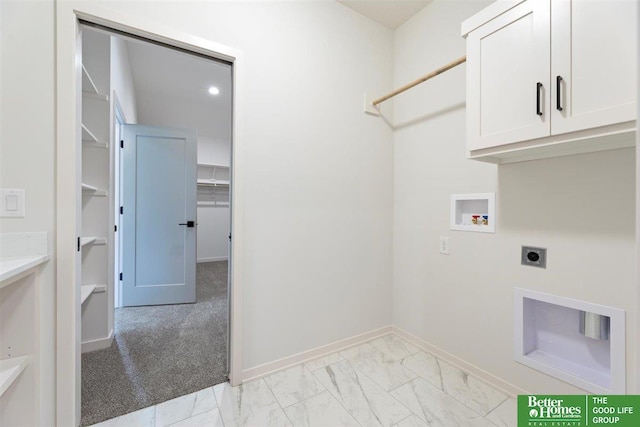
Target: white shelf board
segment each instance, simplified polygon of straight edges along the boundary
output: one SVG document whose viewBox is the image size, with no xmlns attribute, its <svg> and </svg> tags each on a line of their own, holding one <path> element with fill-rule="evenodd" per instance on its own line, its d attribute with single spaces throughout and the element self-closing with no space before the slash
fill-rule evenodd
<svg viewBox="0 0 640 427">
<path fill-rule="evenodd" d="M 27 275 L 32 269 L 45 262 L 49 259 L 49 255 L 44 255 L 39 255 L 20 257 L 7 257 L 0 258 L 0 288 L 4 287 Z"/>
<path fill-rule="evenodd" d="M 100 93 L 91 92 L 87 91 L 83 91 L 83 96 L 86 98 L 94 99 L 102 101 L 108 101 L 109 99 L 108 95 L 107 95 Z"/>
<path fill-rule="evenodd" d="M 93 192 L 98 191 L 98 188 L 85 183 L 81 183 L 82 191 L 89 191 Z"/>
<path fill-rule="evenodd" d="M 29 364 L 29 356 L 23 356 L 0 360 L 0 396 L 2 396 L 6 390 L 10 387 Z"/>
<path fill-rule="evenodd" d="M 82 124 L 81 123 L 82 133 L 82 138 L 83 142 L 92 142 L 101 144 L 105 144 L 102 142 L 88 129 L 86 125 Z"/>
<path fill-rule="evenodd" d="M 200 201 L 196 203 L 198 207 L 229 207 L 229 202 L 218 202 L 204 201 Z"/>
<path fill-rule="evenodd" d="M 227 165 L 214 164 L 202 163 L 198 163 L 197 165 L 198 167 L 215 168 L 228 169 L 231 167 Z"/>
<path fill-rule="evenodd" d="M 221 187 L 228 187 L 231 183 L 227 180 L 218 180 L 202 179 L 198 179 L 197 181 L 197 185 L 200 186 Z"/>
<path fill-rule="evenodd" d="M 85 141 L 87 140 L 83 141 L 83 148 L 92 148 L 107 149 L 110 145 L 107 143 L 91 141 Z"/>
<path fill-rule="evenodd" d="M 82 191 L 86 193 L 90 193 L 92 196 L 101 197 L 106 197 L 107 195 L 107 191 L 105 190 L 101 190 L 94 186 L 84 183 L 82 183 L 81 186 L 82 187 Z"/>
<path fill-rule="evenodd" d="M 88 244 L 90 244 L 96 241 L 97 237 L 95 236 L 88 236 L 86 237 L 81 237 L 80 242 L 82 247 Z"/>
<path fill-rule="evenodd" d="M 81 288 L 81 304 L 83 304 L 87 299 L 94 291 L 96 287 L 96 285 L 82 285 Z"/>
<path fill-rule="evenodd" d="M 108 96 L 100 92 L 94 82 L 90 74 L 83 64 L 82 66 L 82 83 L 83 95 L 87 96 L 88 95 L 104 100 L 108 101 Z"/>
<path fill-rule="evenodd" d="M 85 236 L 80 239 L 81 246 L 84 246 L 89 244 L 98 245 L 106 245 L 107 243 L 107 239 L 102 237 L 90 236 Z"/>
</svg>

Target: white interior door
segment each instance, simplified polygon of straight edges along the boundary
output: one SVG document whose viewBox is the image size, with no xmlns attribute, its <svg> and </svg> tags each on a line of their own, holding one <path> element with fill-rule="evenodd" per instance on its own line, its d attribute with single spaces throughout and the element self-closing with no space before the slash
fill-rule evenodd
<svg viewBox="0 0 640 427">
<path fill-rule="evenodd" d="M 196 238 L 196 167 L 197 149 L 195 131 L 136 125 L 123 125 L 123 192 L 122 223 L 123 255 L 122 272 L 123 306 L 189 303 L 195 302 Z"/>
</svg>

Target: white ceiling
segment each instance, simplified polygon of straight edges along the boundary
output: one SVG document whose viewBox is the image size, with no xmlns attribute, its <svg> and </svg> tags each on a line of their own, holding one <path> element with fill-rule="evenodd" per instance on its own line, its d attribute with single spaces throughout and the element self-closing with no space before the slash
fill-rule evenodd
<svg viewBox="0 0 640 427">
<path fill-rule="evenodd" d="M 198 135 L 213 138 L 228 139 L 231 132 L 232 78 L 231 66 L 208 59 L 149 43 L 127 39 L 127 45 L 136 95 L 138 122 L 142 124 L 171 127 L 194 128 L 198 130 Z M 220 94 L 216 96 L 209 95 L 208 90 L 212 85 L 220 88 Z"/>
<path fill-rule="evenodd" d="M 336 0 L 340 3 L 383 25 L 391 29 L 397 28 L 416 14 L 433 0 Z"/>
</svg>

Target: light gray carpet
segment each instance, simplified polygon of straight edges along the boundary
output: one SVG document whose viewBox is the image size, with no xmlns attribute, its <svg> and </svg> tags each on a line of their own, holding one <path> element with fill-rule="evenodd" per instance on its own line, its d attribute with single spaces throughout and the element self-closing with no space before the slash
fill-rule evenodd
<svg viewBox="0 0 640 427">
<path fill-rule="evenodd" d="M 115 311 L 115 338 L 110 348 L 82 354 L 81 426 L 85 426 L 118 416 L 226 381 L 227 337 L 227 261 L 197 264 L 197 279 L 196 304 L 189 304 L 120 308 Z"/>
</svg>

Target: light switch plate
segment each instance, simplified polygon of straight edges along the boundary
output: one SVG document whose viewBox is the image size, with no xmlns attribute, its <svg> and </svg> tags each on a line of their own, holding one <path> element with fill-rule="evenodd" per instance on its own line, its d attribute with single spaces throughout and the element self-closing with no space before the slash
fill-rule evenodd
<svg viewBox="0 0 640 427">
<path fill-rule="evenodd" d="M 25 189 L 0 189 L 0 217 L 9 218 L 25 217 Z"/>
<path fill-rule="evenodd" d="M 440 254 L 450 255 L 449 244 L 449 237 L 440 236 Z"/>
</svg>

